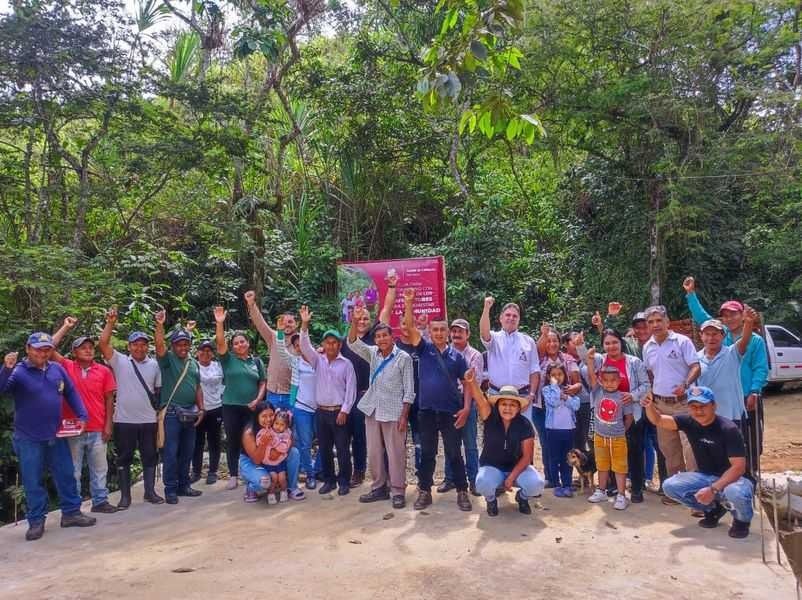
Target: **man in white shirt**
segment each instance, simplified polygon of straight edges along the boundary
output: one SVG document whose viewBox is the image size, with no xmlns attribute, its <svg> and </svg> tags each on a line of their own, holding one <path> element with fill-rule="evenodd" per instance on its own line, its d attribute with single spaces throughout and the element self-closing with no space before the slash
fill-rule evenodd
<svg viewBox="0 0 802 600">
<path fill-rule="evenodd" d="M 653 383 L 652 388 L 655 407 L 664 415 L 683 415 L 688 414 L 686 390 L 697 380 L 701 371 L 696 349 L 688 337 L 669 330 L 669 321 L 665 307 L 658 305 L 646 308 L 645 315 L 652 335 L 643 348 L 643 359 Z M 696 471 L 696 463 L 690 443 L 684 433 L 658 428 L 658 443 L 661 451 L 665 457 L 668 476 L 672 476 L 681 471 Z"/>
</svg>

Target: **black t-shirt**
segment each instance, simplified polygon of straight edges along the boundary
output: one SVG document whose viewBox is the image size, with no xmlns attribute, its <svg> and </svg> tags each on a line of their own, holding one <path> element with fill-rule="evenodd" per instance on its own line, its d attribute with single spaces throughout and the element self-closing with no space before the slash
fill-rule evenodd
<svg viewBox="0 0 802 600">
<path fill-rule="evenodd" d="M 679 430 L 686 434 L 693 450 L 699 472 L 710 475 L 720 476 L 731 466 L 729 457 L 745 457 L 745 450 L 744 441 L 739 427 L 732 421 L 724 417 L 718 416 L 709 426 L 702 426 L 689 415 L 673 416 Z"/>
<path fill-rule="evenodd" d="M 363 392 L 368 389 L 370 382 L 370 364 L 361 357 L 351 350 L 347 343 L 343 343 L 341 349 L 341 354 L 352 362 L 356 374 L 357 388 L 357 392 Z M 376 325 L 374 325 L 359 339 L 366 344 L 371 345 L 375 345 L 374 338 L 374 334 Z"/>
<path fill-rule="evenodd" d="M 417 347 L 407 343 L 402 342 L 398 337 L 395 341 L 396 346 L 400 349 L 408 353 L 412 359 L 413 363 L 414 390 L 415 394 L 414 406 L 417 407 L 418 403 L 419 379 L 419 357 Z"/>
<path fill-rule="evenodd" d="M 511 471 L 520 459 L 522 455 L 522 442 L 527 439 L 534 438 L 534 430 L 530 421 L 520 414 L 513 419 L 506 431 L 497 407 L 494 405 L 489 416 L 484 422 L 484 442 L 480 462 L 480 466 L 491 466 L 506 472 Z"/>
</svg>

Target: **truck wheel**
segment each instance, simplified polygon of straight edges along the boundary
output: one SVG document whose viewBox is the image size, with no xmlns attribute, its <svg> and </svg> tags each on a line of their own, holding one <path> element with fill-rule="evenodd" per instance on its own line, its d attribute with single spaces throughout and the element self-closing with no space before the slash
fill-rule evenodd
<svg viewBox="0 0 802 600">
<path fill-rule="evenodd" d="M 764 388 L 764 392 L 769 393 L 777 393 L 781 391 L 783 387 L 784 383 L 782 382 L 768 382 Z"/>
</svg>

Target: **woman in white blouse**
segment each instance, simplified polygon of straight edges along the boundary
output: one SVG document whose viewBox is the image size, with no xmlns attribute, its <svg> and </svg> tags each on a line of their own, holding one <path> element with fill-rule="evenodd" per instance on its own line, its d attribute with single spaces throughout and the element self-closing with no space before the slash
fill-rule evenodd
<svg viewBox="0 0 802 600">
<path fill-rule="evenodd" d="M 224 389 L 222 368 L 219 362 L 215 359 L 212 341 L 203 339 L 198 346 L 196 357 L 199 364 L 200 378 L 205 414 L 204 418 L 196 429 L 195 445 L 192 466 L 191 482 L 196 482 L 200 480 L 205 446 L 208 440 L 209 456 L 209 466 L 206 481 L 206 485 L 213 485 L 218 479 L 217 472 L 220 460 L 221 452 L 222 398 Z"/>
</svg>

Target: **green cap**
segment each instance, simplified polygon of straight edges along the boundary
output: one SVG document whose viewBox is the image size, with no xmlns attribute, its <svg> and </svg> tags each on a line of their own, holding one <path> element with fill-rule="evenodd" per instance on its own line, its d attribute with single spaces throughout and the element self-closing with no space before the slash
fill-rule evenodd
<svg viewBox="0 0 802 600">
<path fill-rule="evenodd" d="M 340 333 L 335 329 L 329 329 L 324 332 L 324 333 L 322 337 L 322 340 L 324 340 L 328 337 L 333 337 L 339 341 L 342 339 Z"/>
</svg>

